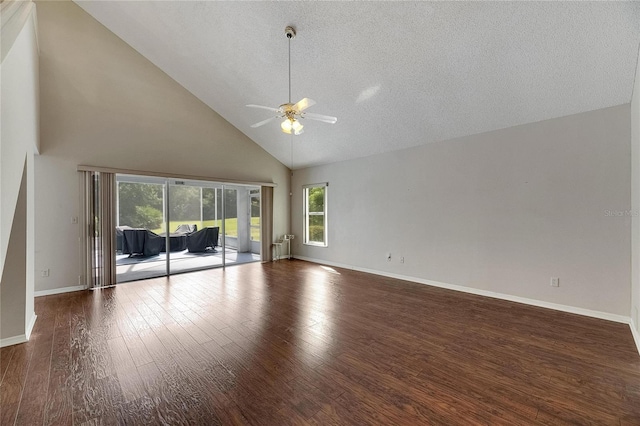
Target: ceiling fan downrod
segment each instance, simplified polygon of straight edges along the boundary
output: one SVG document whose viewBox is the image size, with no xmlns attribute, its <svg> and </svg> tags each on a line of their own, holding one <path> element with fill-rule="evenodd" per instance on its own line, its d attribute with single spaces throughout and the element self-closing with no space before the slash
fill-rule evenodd
<svg viewBox="0 0 640 426">
<path fill-rule="evenodd" d="M 295 29 L 291 26 L 287 26 L 285 29 L 285 34 L 288 39 L 289 43 L 288 44 L 288 65 L 289 81 L 288 79 L 289 87 L 289 92 L 288 103 L 291 104 L 291 39 L 295 37 L 296 33 Z"/>
</svg>

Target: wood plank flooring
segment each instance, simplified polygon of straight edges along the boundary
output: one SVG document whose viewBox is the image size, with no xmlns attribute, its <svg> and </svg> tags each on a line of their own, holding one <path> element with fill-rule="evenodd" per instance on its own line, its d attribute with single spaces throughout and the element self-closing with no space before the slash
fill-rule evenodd
<svg viewBox="0 0 640 426">
<path fill-rule="evenodd" d="M 29 343 L 0 349 L 0 425 L 146 425 L 228 425 L 239 424 L 262 425 L 422 424 L 471 425 L 581 424 L 640 425 L 640 359 L 627 325 L 475 296 L 382 277 L 294 260 L 241 266 L 123 284 L 115 288 L 36 298 L 37 322 Z"/>
</svg>

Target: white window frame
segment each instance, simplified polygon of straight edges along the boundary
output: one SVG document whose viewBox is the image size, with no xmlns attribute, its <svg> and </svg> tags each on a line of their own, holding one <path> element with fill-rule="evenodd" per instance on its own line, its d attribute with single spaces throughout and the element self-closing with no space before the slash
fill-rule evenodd
<svg viewBox="0 0 640 426">
<path fill-rule="evenodd" d="M 318 247 L 328 247 L 328 188 L 329 184 L 326 181 L 325 183 L 309 184 L 303 186 L 303 244 Z M 319 242 L 309 241 L 309 217 L 312 215 L 322 215 L 324 218 L 324 225 L 323 242 Z M 308 198 L 309 188 L 324 187 L 324 210 L 322 213 L 318 212 L 309 212 Z"/>
</svg>

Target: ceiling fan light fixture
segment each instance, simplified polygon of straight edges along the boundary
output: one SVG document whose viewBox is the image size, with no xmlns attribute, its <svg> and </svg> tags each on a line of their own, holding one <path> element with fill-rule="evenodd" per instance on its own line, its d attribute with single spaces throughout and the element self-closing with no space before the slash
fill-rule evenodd
<svg viewBox="0 0 640 426">
<path fill-rule="evenodd" d="M 281 124 L 281 128 L 284 133 L 289 134 L 299 135 L 299 134 L 303 133 L 304 126 L 299 121 L 294 118 L 286 118 Z"/>
<path fill-rule="evenodd" d="M 304 126 L 297 120 L 293 120 L 292 125 L 292 129 L 294 130 L 294 134 L 297 135 L 303 133 L 303 128 Z"/>
<path fill-rule="evenodd" d="M 291 131 L 293 127 L 291 120 L 288 118 L 286 118 L 281 124 L 281 128 L 283 132 L 287 134 L 291 134 Z"/>
</svg>

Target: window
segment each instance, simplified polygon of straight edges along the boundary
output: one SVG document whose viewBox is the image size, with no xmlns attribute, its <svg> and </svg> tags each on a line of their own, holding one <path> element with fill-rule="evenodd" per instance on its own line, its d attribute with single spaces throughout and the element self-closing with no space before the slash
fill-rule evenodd
<svg viewBox="0 0 640 426">
<path fill-rule="evenodd" d="M 327 246 L 327 197 L 328 183 L 308 185 L 303 188 L 304 192 L 304 244 L 320 246 Z"/>
</svg>

